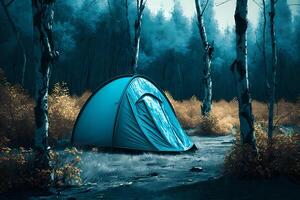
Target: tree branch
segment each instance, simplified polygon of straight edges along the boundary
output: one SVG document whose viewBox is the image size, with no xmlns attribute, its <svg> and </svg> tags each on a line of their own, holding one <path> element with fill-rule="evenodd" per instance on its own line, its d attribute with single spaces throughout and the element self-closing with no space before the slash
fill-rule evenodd
<svg viewBox="0 0 300 200">
<path fill-rule="evenodd" d="M 262 9 L 262 5 L 261 5 L 255 0 L 251 0 L 261 9 Z"/>
<path fill-rule="evenodd" d="M 203 10 L 201 14 L 202 15 L 203 15 L 206 9 L 209 2 L 209 0 L 207 0 L 205 6 L 204 4 Z"/>
<path fill-rule="evenodd" d="M 220 3 L 216 3 L 215 6 L 220 6 L 227 3 L 231 1 L 232 0 L 226 0 Z"/>
<path fill-rule="evenodd" d="M 15 0 L 10 0 L 9 2 L 5 4 L 5 7 L 9 7 Z"/>
</svg>

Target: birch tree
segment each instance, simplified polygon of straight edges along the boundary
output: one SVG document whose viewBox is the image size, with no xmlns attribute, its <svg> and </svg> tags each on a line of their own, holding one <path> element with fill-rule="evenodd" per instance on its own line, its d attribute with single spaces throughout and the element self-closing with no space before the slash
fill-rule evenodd
<svg viewBox="0 0 300 200">
<path fill-rule="evenodd" d="M 133 52 L 132 69 L 134 73 L 137 73 L 138 62 L 140 43 L 141 32 L 142 18 L 143 12 L 145 8 L 146 0 L 136 0 L 136 5 L 137 17 L 135 21 L 134 28 L 134 35 Z"/>
<path fill-rule="evenodd" d="M 265 76 L 265 85 L 267 97 L 269 97 L 269 88 L 270 90 L 268 75 L 267 56 L 266 58 L 266 27 L 267 23 L 266 8 L 266 4 L 265 0 L 262 0 L 263 17 L 263 36 L 262 47 L 263 61 Z"/>
<path fill-rule="evenodd" d="M 271 37 L 272 57 L 272 63 L 271 83 L 269 99 L 269 110 L 268 129 L 268 138 L 270 139 L 272 138 L 273 130 L 274 107 L 275 97 L 276 82 L 277 64 L 277 49 L 276 45 L 275 28 L 275 8 L 276 0 L 270 0 L 270 2 L 271 10 L 269 14 L 270 18 L 270 33 Z"/>
<path fill-rule="evenodd" d="M 205 5 L 203 9 L 202 9 L 200 3 L 199 5 L 199 0 L 195 0 L 195 3 L 197 14 L 198 27 L 200 35 L 202 42 L 203 51 L 204 71 L 203 69 L 204 76 L 203 83 L 204 91 L 204 95 L 203 104 L 201 108 L 202 115 L 207 116 L 211 110 L 212 98 L 212 85 L 211 72 L 211 68 L 213 49 L 213 45 L 208 42 L 206 30 L 204 24 L 203 15 L 206 7 L 209 1 L 210 0 L 207 0 Z"/>
<path fill-rule="evenodd" d="M 49 123 L 48 122 L 48 90 L 50 75 L 50 69 L 52 64 L 54 60 L 58 58 L 58 52 L 54 48 L 54 43 L 52 33 L 54 17 L 54 8 L 55 0 L 32 0 L 33 22 L 34 27 L 33 38 L 34 57 L 35 77 L 36 81 L 35 88 L 35 120 L 36 124 L 35 137 L 35 144 L 37 163 L 42 167 L 49 167 L 49 161 L 48 130 Z"/>
<path fill-rule="evenodd" d="M 10 14 L 8 8 L 15 0 L 11 0 L 7 2 L 4 1 L 6 0 L 0 0 L 0 2 L 4 10 L 4 12 L 10 24 L 14 34 L 16 38 L 17 43 L 22 53 L 23 59 L 22 71 L 21 76 L 21 84 L 24 85 L 24 79 L 26 68 L 27 59 L 26 52 L 25 48 L 20 36 L 20 32 L 15 24 L 15 23 Z"/>
<path fill-rule="evenodd" d="M 256 143 L 254 133 L 254 118 L 252 112 L 252 108 L 251 97 L 249 87 L 248 73 L 247 54 L 247 34 L 248 19 L 247 21 L 248 0 L 237 0 L 236 3 L 235 17 L 236 33 L 236 59 L 232 66 L 232 70 L 234 74 L 236 82 L 237 92 L 239 111 L 240 131 L 241 143 L 244 144 L 248 144 L 252 145 L 253 149 L 256 150 Z"/>
</svg>

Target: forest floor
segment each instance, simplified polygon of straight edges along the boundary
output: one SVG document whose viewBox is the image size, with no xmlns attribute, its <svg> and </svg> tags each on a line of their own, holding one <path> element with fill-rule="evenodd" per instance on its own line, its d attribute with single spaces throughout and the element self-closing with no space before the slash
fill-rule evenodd
<svg viewBox="0 0 300 200">
<path fill-rule="evenodd" d="M 81 156 L 81 165 L 83 185 L 78 187 L 68 187 L 52 189 L 50 193 L 45 194 L 29 192 L 9 195 L 4 198 L 0 196 L 0 199 L 24 198 L 33 199 L 207 199 L 294 199 L 300 193 L 300 186 L 286 179 L 280 178 L 269 180 L 251 180 L 245 181 L 226 178 L 222 176 L 224 157 L 231 147 L 235 138 L 231 135 L 227 136 L 211 137 L 206 137 L 192 136 L 191 138 L 199 149 L 197 151 L 171 155 L 167 155 L 147 153 L 139 154 L 112 153 L 102 152 L 83 152 Z"/>
</svg>

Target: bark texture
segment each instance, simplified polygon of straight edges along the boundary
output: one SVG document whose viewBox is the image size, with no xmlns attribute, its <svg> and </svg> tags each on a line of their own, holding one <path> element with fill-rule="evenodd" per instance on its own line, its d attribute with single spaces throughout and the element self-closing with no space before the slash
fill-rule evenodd
<svg viewBox="0 0 300 200">
<path fill-rule="evenodd" d="M 143 11 L 145 7 L 146 1 L 142 0 L 136 0 L 137 10 L 137 17 L 135 21 L 134 28 L 135 37 L 134 38 L 133 51 L 132 68 L 134 73 L 137 73 L 138 62 L 140 43 L 141 29 L 142 21 L 142 17 Z"/>
<path fill-rule="evenodd" d="M 254 133 L 254 118 L 252 112 L 252 108 L 251 97 L 249 87 L 248 73 L 247 54 L 247 28 L 248 24 L 247 17 L 248 4 L 248 0 L 237 0 L 236 5 L 235 15 L 236 33 L 236 59 L 232 66 L 232 70 L 234 73 L 236 81 L 238 102 L 239 106 L 240 133 L 241 139 L 242 144 L 250 144 L 256 151 L 256 143 Z"/>
<path fill-rule="evenodd" d="M 266 9 L 266 4 L 265 0 L 262 0 L 263 10 L 263 40 L 262 47 L 263 61 L 265 76 L 265 84 L 266 94 L 268 98 L 269 96 L 269 88 L 270 90 L 269 82 L 267 61 L 266 50 L 266 26 L 267 22 Z"/>
<path fill-rule="evenodd" d="M 12 28 L 14 34 L 16 38 L 17 43 L 22 53 L 23 59 L 22 71 L 21 76 L 21 84 L 24 85 L 24 80 L 26 68 L 27 60 L 26 51 L 23 43 L 20 36 L 20 33 L 15 24 L 14 21 L 11 16 L 8 10 L 8 7 L 15 1 L 13 0 L 12 0 L 7 3 L 6 4 L 4 0 L 0 0 L 0 2 L 4 10 L 6 16 Z"/>
<path fill-rule="evenodd" d="M 52 64 L 54 60 L 58 58 L 58 52 L 54 50 L 54 45 L 52 33 L 53 24 L 54 16 L 54 8 L 55 0 L 32 0 L 33 21 L 34 29 L 34 53 L 34 65 L 35 69 L 36 81 L 35 88 L 36 86 L 35 97 L 35 121 L 36 125 L 35 136 L 35 148 L 38 154 L 37 158 L 40 165 L 44 167 L 49 167 L 49 159 L 48 132 L 48 90 L 50 75 L 50 69 Z"/>
<path fill-rule="evenodd" d="M 276 0 L 271 0 L 270 4 L 271 8 L 271 10 L 269 14 L 270 16 L 270 32 L 271 36 L 272 56 L 272 66 L 271 83 L 269 99 L 269 110 L 268 129 L 268 138 L 270 139 L 272 138 L 273 130 L 274 107 L 275 97 L 276 82 L 277 64 L 277 49 L 276 45 L 275 26 L 275 8 Z"/>
<path fill-rule="evenodd" d="M 203 87 L 204 95 L 203 104 L 201 108 L 202 115 L 207 116 L 211 110 L 212 100 L 212 85 L 211 72 L 211 68 L 213 49 L 213 45 L 211 45 L 208 41 L 206 31 L 204 24 L 203 15 L 204 10 L 202 10 L 200 3 L 199 5 L 199 0 L 195 0 L 196 9 L 197 13 L 198 27 L 200 35 L 202 41 L 203 53 L 204 68 L 203 72 L 204 76 L 203 83 Z"/>
</svg>

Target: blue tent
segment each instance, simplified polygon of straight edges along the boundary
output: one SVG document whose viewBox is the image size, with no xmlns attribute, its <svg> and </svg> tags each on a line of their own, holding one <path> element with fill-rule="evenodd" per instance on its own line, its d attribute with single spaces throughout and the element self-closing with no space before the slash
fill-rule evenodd
<svg viewBox="0 0 300 200">
<path fill-rule="evenodd" d="M 112 147 L 148 151 L 156 151 L 177 152 L 189 150 L 193 144 L 180 125 L 176 117 L 173 109 L 165 95 L 156 87 L 154 83 L 145 77 L 141 76 L 123 76 L 114 79 L 105 84 L 101 87 L 87 100 L 78 117 L 73 130 L 72 139 L 72 144 L 83 146 Z"/>
</svg>

